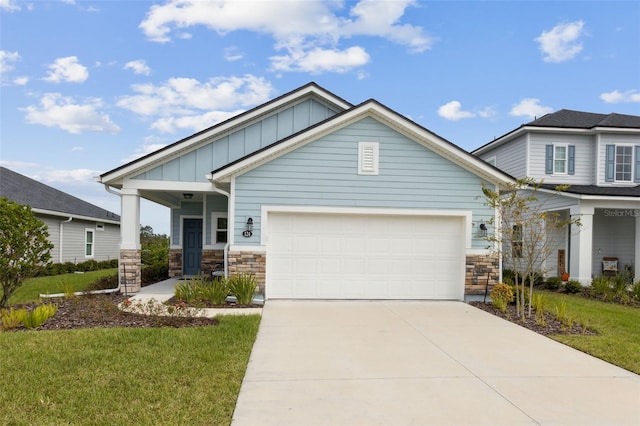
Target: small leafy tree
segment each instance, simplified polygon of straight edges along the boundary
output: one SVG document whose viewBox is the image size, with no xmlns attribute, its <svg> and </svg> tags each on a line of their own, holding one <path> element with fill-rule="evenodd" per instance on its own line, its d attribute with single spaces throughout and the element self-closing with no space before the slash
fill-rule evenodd
<svg viewBox="0 0 640 426">
<path fill-rule="evenodd" d="M 566 190 L 568 186 L 557 186 L 553 192 L 541 195 L 542 183 L 530 178 L 524 178 L 507 185 L 503 190 L 497 191 L 483 185 L 483 193 L 486 199 L 486 205 L 496 209 L 500 222 L 496 224 L 493 218 L 489 222 L 494 226 L 495 232 L 484 237 L 493 244 L 493 246 L 516 273 L 514 278 L 517 312 L 523 319 L 525 315 L 525 306 L 528 299 L 528 314 L 531 315 L 532 309 L 531 304 L 536 273 L 546 273 L 544 264 L 556 247 L 556 243 L 551 236 L 571 225 L 580 225 L 579 219 L 570 219 L 548 209 L 549 202 L 562 191 Z M 526 285 L 527 280 L 529 285 L 527 298 Z"/>
<path fill-rule="evenodd" d="M 5 307 L 14 291 L 21 286 L 24 280 L 33 276 L 44 266 L 48 263 L 51 257 L 50 252 L 53 246 L 48 239 L 49 234 L 46 225 L 36 217 L 29 206 L 21 205 L 0 196 L 0 284 L 2 288 L 2 293 L 0 297 L 0 307 Z"/>
<path fill-rule="evenodd" d="M 142 253 L 141 260 L 144 265 L 153 265 L 161 263 L 164 264 L 168 264 L 169 244 L 169 237 L 164 234 L 155 234 L 151 226 L 141 226 L 140 234 L 140 238 Z"/>
</svg>

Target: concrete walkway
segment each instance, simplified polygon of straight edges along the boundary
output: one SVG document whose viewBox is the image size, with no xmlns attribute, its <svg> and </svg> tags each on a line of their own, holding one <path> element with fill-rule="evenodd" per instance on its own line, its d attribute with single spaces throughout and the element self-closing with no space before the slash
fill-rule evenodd
<svg viewBox="0 0 640 426">
<path fill-rule="evenodd" d="M 640 425 L 640 376 L 575 350 L 461 302 L 389 302 L 267 301 L 257 339 L 252 352 L 233 417 L 233 425 L 632 425 Z"/>
</svg>

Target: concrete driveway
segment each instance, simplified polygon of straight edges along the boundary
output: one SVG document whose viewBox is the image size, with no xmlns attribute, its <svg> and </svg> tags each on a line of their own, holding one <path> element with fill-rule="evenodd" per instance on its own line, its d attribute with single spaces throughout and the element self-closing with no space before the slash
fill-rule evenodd
<svg viewBox="0 0 640 426">
<path fill-rule="evenodd" d="M 575 350 L 461 302 L 412 302 L 268 301 L 264 307 L 262 321 L 233 417 L 233 425 L 533 425 L 640 425 L 640 376 Z"/>
</svg>

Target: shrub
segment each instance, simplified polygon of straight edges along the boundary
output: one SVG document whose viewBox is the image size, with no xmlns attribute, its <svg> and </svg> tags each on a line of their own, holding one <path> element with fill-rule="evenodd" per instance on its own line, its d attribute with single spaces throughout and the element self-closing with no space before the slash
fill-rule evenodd
<svg viewBox="0 0 640 426">
<path fill-rule="evenodd" d="M 210 281 L 203 280 L 196 288 L 197 299 L 208 301 L 214 304 L 224 304 L 229 293 L 229 287 L 226 279 L 218 277 Z"/>
<path fill-rule="evenodd" d="M 569 280 L 565 285 L 565 291 L 570 294 L 576 294 L 581 292 L 583 288 L 580 282 L 575 280 Z"/>
<path fill-rule="evenodd" d="M 142 287 L 143 286 L 156 283 L 165 280 L 169 278 L 168 273 L 168 264 L 164 263 L 154 263 L 156 264 L 144 266 L 142 269 L 141 274 Z"/>
<path fill-rule="evenodd" d="M 8 309 L 4 309 L 0 310 L 0 316 L 2 328 L 4 331 L 16 328 L 22 324 L 27 313 L 26 309 L 22 308 L 18 309 L 12 307 Z"/>
<path fill-rule="evenodd" d="M 546 288 L 553 291 L 557 291 L 560 287 L 562 283 L 562 281 L 560 277 L 550 277 L 546 280 L 545 287 Z"/>
<path fill-rule="evenodd" d="M 23 323 L 28 328 L 37 328 L 45 322 L 54 315 L 57 311 L 57 305 L 53 304 L 44 304 L 36 307 L 25 315 Z"/>
<path fill-rule="evenodd" d="M 640 301 L 640 280 L 633 285 L 632 290 L 632 295 L 635 299 Z"/>
<path fill-rule="evenodd" d="M 87 291 L 91 291 L 108 289 L 117 288 L 119 283 L 118 282 L 118 275 L 109 275 L 111 276 L 106 276 L 99 279 L 95 281 L 88 286 Z"/>
<path fill-rule="evenodd" d="M 513 289 L 510 285 L 502 283 L 497 283 L 491 291 L 491 299 L 493 304 L 502 312 L 506 312 L 506 308 L 508 304 L 512 302 L 514 298 L 514 294 Z"/>
<path fill-rule="evenodd" d="M 187 303 L 191 303 L 195 298 L 196 294 L 194 286 L 191 280 L 187 280 L 180 283 L 175 286 L 175 296 L 177 300 L 183 301 Z"/>
<path fill-rule="evenodd" d="M 230 291 L 236 298 L 238 304 L 243 305 L 251 304 L 256 286 L 256 282 L 254 276 L 250 274 L 238 274 L 229 278 L 228 282 Z"/>
</svg>

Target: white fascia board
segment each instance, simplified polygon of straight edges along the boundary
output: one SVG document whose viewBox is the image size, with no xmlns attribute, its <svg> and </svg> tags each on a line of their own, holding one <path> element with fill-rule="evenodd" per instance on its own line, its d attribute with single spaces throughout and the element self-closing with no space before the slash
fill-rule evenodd
<svg viewBox="0 0 640 426">
<path fill-rule="evenodd" d="M 92 217 L 80 215 L 48 210 L 44 209 L 32 208 L 31 210 L 35 213 L 63 218 L 67 219 L 70 218 L 81 220 L 94 222 L 107 223 L 116 225 L 120 225 L 120 221 Z"/>
<path fill-rule="evenodd" d="M 262 107 L 233 119 L 214 126 L 207 131 L 186 138 L 179 142 L 148 157 L 135 161 L 124 167 L 111 173 L 107 172 L 105 176 L 95 178 L 98 182 L 106 184 L 113 184 L 134 173 L 138 174 L 149 168 L 183 152 L 192 150 L 196 146 L 213 138 L 218 139 L 235 130 L 239 127 L 244 126 L 286 105 L 309 95 L 314 95 L 324 101 L 344 110 L 353 107 L 349 103 L 321 89 L 315 85 L 310 85 L 300 90 L 292 92 L 290 95 L 274 101 L 269 101 Z"/>
<path fill-rule="evenodd" d="M 125 181 L 123 186 L 128 189 L 145 190 L 174 191 L 211 192 L 213 191 L 213 184 L 209 182 L 167 181 L 148 180 L 136 179 L 130 179 Z"/>
<path fill-rule="evenodd" d="M 545 188 L 539 188 L 538 191 L 544 193 L 548 193 L 553 194 L 564 197 L 583 200 L 600 201 L 606 202 L 607 201 L 618 201 L 635 202 L 640 203 L 640 198 L 636 197 L 626 196 L 614 196 L 594 195 L 578 194 L 566 192 L 561 192 Z"/>
<path fill-rule="evenodd" d="M 492 183 L 508 182 L 512 181 L 479 158 L 475 158 L 470 154 L 465 154 L 447 142 L 410 121 L 400 119 L 399 116 L 376 102 L 372 101 L 344 113 L 340 116 L 299 135 L 242 160 L 216 173 L 206 175 L 209 180 L 219 182 L 228 182 L 232 176 L 236 176 L 259 166 L 277 157 L 294 150 L 303 145 L 370 115 L 413 140 L 453 161 L 457 164 L 479 175 Z"/>
</svg>

